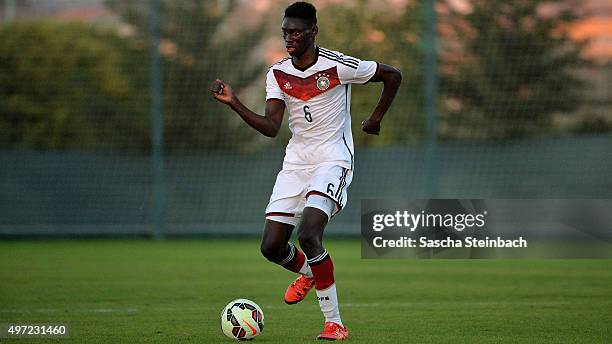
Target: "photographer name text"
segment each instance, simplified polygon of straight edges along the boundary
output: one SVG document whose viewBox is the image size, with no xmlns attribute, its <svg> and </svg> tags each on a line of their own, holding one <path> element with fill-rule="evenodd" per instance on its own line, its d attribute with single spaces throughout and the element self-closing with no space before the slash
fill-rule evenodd
<svg viewBox="0 0 612 344">
<path fill-rule="evenodd" d="M 425 237 L 419 237 L 418 239 L 407 237 L 403 237 L 396 239 L 385 239 L 382 237 L 375 237 L 372 242 L 374 247 L 379 248 L 459 248 L 463 247 L 470 248 L 489 248 L 493 247 L 500 248 L 520 248 L 527 247 L 528 243 L 522 236 L 516 239 L 503 239 L 499 237 L 491 238 L 487 237 L 480 239 L 468 236 L 462 239 L 455 239 L 448 237 L 441 239 L 433 239 Z"/>
<path fill-rule="evenodd" d="M 375 233 L 384 232 L 379 236 L 375 236 L 372 240 L 373 246 L 377 248 L 456 248 L 464 247 L 469 248 L 523 248 L 528 246 L 527 240 L 522 237 L 507 239 L 496 237 L 481 236 L 477 237 L 468 236 L 461 238 L 450 237 L 440 238 L 433 238 L 429 235 L 421 236 L 417 238 L 408 236 L 385 238 L 383 233 L 402 231 L 408 235 L 412 235 L 417 229 L 433 231 L 437 229 L 451 229 L 459 233 L 467 229 L 472 229 L 476 231 L 485 227 L 487 211 L 481 213 L 449 214 L 428 213 L 424 211 L 413 213 L 400 210 L 384 214 L 376 214 L 372 216 L 371 228 Z"/>
</svg>

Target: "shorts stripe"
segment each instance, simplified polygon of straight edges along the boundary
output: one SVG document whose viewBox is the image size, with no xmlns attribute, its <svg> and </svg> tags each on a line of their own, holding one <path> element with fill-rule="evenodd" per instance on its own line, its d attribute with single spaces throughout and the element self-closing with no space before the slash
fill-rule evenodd
<svg viewBox="0 0 612 344">
<path fill-rule="evenodd" d="M 347 185 L 346 178 L 346 174 L 345 177 L 343 181 L 344 181 L 342 188 L 338 196 L 339 201 L 341 202 L 342 198 L 342 194 L 344 191 L 344 189 Z"/>
<path fill-rule="evenodd" d="M 334 196 L 336 198 L 338 198 L 341 193 L 342 188 L 346 185 L 346 178 L 348 171 L 346 168 L 343 168 L 343 172 L 341 177 L 340 179 L 340 183 L 336 192 Z"/>
<path fill-rule="evenodd" d="M 265 214 L 266 217 L 271 216 L 278 216 L 289 217 L 293 217 L 296 215 L 291 213 L 277 212 L 270 212 Z"/>
</svg>

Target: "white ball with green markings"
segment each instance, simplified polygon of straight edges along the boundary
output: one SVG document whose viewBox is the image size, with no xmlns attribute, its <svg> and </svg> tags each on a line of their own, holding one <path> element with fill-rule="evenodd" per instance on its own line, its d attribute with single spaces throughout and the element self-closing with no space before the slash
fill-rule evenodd
<svg viewBox="0 0 612 344">
<path fill-rule="evenodd" d="M 227 337 L 238 340 L 249 340 L 254 338 L 262 332 L 264 325 L 264 317 L 263 312 L 259 306 L 253 301 L 246 299 L 237 299 L 230 302 L 223 310 L 221 314 L 221 327 L 223 332 Z"/>
</svg>

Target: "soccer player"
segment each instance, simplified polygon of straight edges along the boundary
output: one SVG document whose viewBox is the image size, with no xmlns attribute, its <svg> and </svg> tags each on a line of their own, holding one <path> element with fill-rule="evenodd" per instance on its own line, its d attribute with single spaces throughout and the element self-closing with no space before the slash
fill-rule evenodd
<svg viewBox="0 0 612 344">
<path fill-rule="evenodd" d="M 296 2 L 286 8 L 282 25 L 282 32 L 288 56 L 270 67 L 267 75 L 265 116 L 258 115 L 243 105 L 227 83 L 217 80 L 217 89 L 212 91 L 213 98 L 228 105 L 247 123 L 265 136 L 275 137 L 279 130 L 286 107 L 289 114 L 289 126 L 292 136 L 287 146 L 282 169 L 278 174 L 265 215 L 266 219 L 260 251 L 268 260 L 300 275 L 288 288 L 284 297 L 287 304 L 297 304 L 314 286 L 325 321 L 324 329 L 317 339 L 342 340 L 348 338 L 348 329 L 343 325 L 340 315 L 332 259 L 321 243 L 327 222 L 346 205 L 348 187 L 352 180 L 354 161 L 350 111 L 351 85 L 372 82 L 382 82 L 384 86 L 379 102 L 369 118 L 362 122 L 362 130 L 368 134 L 379 135 L 381 121 L 390 106 L 401 83 L 401 73 L 393 67 L 377 62 L 361 60 L 315 45 L 315 38 L 318 31 L 315 6 L 305 2 Z M 298 228 L 298 239 L 301 250 L 288 241 L 295 226 Z"/>
</svg>

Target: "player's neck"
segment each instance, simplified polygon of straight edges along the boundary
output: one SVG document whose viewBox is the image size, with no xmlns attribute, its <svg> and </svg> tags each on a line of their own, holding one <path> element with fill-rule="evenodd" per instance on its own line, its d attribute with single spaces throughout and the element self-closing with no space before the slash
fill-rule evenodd
<svg viewBox="0 0 612 344">
<path fill-rule="evenodd" d="M 297 69 L 304 70 L 315 64 L 317 60 L 318 56 L 318 46 L 314 45 L 305 51 L 301 56 L 297 57 L 296 56 L 292 57 L 292 63 Z"/>
</svg>

